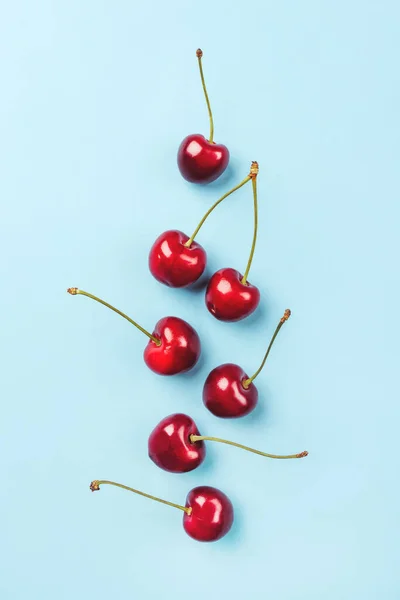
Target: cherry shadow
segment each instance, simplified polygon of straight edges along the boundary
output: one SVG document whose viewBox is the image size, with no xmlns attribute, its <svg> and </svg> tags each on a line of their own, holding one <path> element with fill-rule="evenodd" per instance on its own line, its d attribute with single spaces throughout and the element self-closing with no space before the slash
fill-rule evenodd
<svg viewBox="0 0 400 600">
<path fill-rule="evenodd" d="M 209 189 L 214 191 L 228 189 L 234 185 L 234 181 L 237 176 L 237 170 L 235 162 L 231 159 L 226 169 L 222 175 L 216 180 L 208 185 Z"/>
<path fill-rule="evenodd" d="M 227 191 L 234 186 L 238 179 L 238 167 L 240 163 L 234 159 L 231 158 L 227 168 L 221 176 L 216 180 L 214 182 L 201 184 L 195 184 L 185 181 L 184 182 L 186 187 L 190 192 L 203 201 L 209 201 L 210 198 L 214 198 L 216 194 L 218 195 Z M 242 175 L 243 178 L 246 175 Z"/>
<path fill-rule="evenodd" d="M 255 330 L 259 336 L 261 330 L 265 329 L 266 340 L 268 335 L 266 323 L 271 312 L 269 308 L 268 298 L 264 298 L 254 313 L 248 317 L 240 321 L 234 322 L 227 322 L 220 320 L 219 322 L 223 326 L 230 327 L 236 329 L 239 337 L 244 335 L 247 338 L 252 336 Z M 215 322 L 216 318 L 205 309 L 211 321 Z M 207 280 L 203 288 L 204 290 Z"/>
<path fill-rule="evenodd" d="M 198 293 L 204 291 L 206 287 L 211 276 L 209 267 L 207 265 L 205 270 L 201 276 L 196 282 L 191 285 L 187 287 L 181 289 L 186 293 Z"/>
<path fill-rule="evenodd" d="M 239 331 L 246 330 L 247 333 L 250 329 L 260 331 L 261 327 L 265 327 L 265 323 L 270 313 L 269 307 L 268 296 L 260 299 L 261 300 L 259 305 L 255 311 L 248 317 L 242 320 L 232 324 L 237 327 Z"/>
<path fill-rule="evenodd" d="M 170 287 L 165 285 L 160 282 L 156 281 L 156 285 L 167 294 L 170 293 L 172 297 L 176 294 L 182 294 L 191 295 L 198 294 L 205 291 L 209 280 L 212 274 L 211 270 L 207 264 L 204 272 L 197 281 L 190 285 L 186 287 L 176 288 Z"/>
<path fill-rule="evenodd" d="M 242 419 L 238 419 L 235 421 L 240 421 L 240 425 L 242 430 L 249 429 L 253 429 L 262 425 L 266 425 L 269 421 L 269 416 L 270 410 L 266 401 L 265 394 L 259 393 L 259 397 L 257 405 L 255 409 L 248 415 Z"/>
<path fill-rule="evenodd" d="M 198 481 L 207 481 L 213 478 L 217 457 L 217 453 L 213 447 L 212 449 L 212 442 L 206 442 L 206 455 L 204 461 L 200 466 L 193 470 L 186 473 L 181 474 L 182 477 L 186 478 L 188 482 L 194 482 L 190 484 L 194 487 L 200 485 Z"/>
<path fill-rule="evenodd" d="M 246 440 L 246 430 L 252 431 L 256 428 L 264 427 L 266 431 L 271 424 L 272 417 L 271 404 L 271 395 L 264 383 L 261 390 L 259 387 L 259 399 L 256 407 L 249 415 L 242 417 L 231 419 L 229 421 L 235 431 L 232 435 L 232 439 L 240 443 L 249 445 Z M 216 423 L 220 420 L 217 416 L 216 418 Z"/>
<path fill-rule="evenodd" d="M 197 377 L 199 373 L 203 368 L 205 364 L 205 358 L 206 350 L 203 345 L 201 354 L 199 359 L 195 366 L 186 373 L 181 373 L 174 375 L 174 379 L 183 381 Z"/>
<path fill-rule="evenodd" d="M 239 499 L 231 494 L 228 494 L 231 500 L 234 508 L 234 519 L 233 524 L 231 529 L 226 536 L 217 542 L 216 543 L 216 548 L 219 551 L 225 552 L 230 549 L 236 548 L 240 544 L 242 544 L 244 536 L 244 523 L 245 519 Z"/>
</svg>

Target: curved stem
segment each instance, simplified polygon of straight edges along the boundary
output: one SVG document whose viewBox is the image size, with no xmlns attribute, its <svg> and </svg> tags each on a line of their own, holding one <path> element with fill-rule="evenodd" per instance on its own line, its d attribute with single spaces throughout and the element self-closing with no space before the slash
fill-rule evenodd
<svg viewBox="0 0 400 600">
<path fill-rule="evenodd" d="M 258 223 L 258 211 L 257 190 L 257 186 L 258 164 L 256 163 L 252 163 L 256 165 L 252 178 L 253 197 L 254 205 L 254 220 L 253 239 L 250 253 L 248 261 L 245 272 L 241 281 L 242 284 L 246 284 L 248 275 L 250 270 L 255 250 L 257 237 Z"/>
<path fill-rule="evenodd" d="M 100 491 L 100 485 L 106 484 L 121 488 L 142 496 L 158 502 L 181 510 L 185 512 L 190 515 L 192 511 L 191 507 L 187 507 L 167 501 L 135 489 L 112 481 L 104 480 L 95 480 L 91 482 L 90 487 L 91 491 Z"/>
<path fill-rule="evenodd" d="M 246 178 L 242 180 L 239 184 L 230 190 L 215 202 L 205 214 L 199 223 L 189 240 L 184 244 L 186 247 L 190 247 L 198 233 L 200 229 L 208 217 L 211 213 L 223 200 L 243 186 L 252 178 L 251 172 Z"/>
<path fill-rule="evenodd" d="M 198 441 L 212 441 L 234 446 L 247 451 L 266 457 L 274 459 L 291 459 L 302 458 L 308 455 L 307 450 L 297 454 L 287 455 L 278 455 L 266 453 L 234 442 L 219 438 L 208 436 L 196 435 L 192 434 L 190 436 L 190 440 L 193 444 Z"/>
<path fill-rule="evenodd" d="M 263 368 L 265 364 L 268 357 L 269 353 L 278 334 L 283 324 L 290 318 L 291 312 L 289 309 L 286 309 L 276 328 L 260 366 L 254 374 L 253 376 L 247 379 L 242 382 L 243 387 L 247 389 L 253 381 L 259 374 Z"/>
<path fill-rule="evenodd" d="M 209 116 L 210 126 L 210 131 L 209 142 L 213 144 L 214 133 L 214 129 L 213 118 L 209 99 L 207 91 L 203 72 L 202 63 L 202 59 L 203 53 L 201 49 L 196 50 L 196 57 L 197 55 L 201 80 L 205 98 L 207 106 Z"/>
<path fill-rule="evenodd" d="M 107 307 L 124 318 L 132 324 L 153 341 L 157 346 L 161 346 L 161 340 L 151 334 L 128 316 L 124 313 L 119 310 L 96 296 L 84 291 L 77 288 L 68 288 L 66 291 L 72 295 L 82 295 L 92 299 Z"/>
</svg>

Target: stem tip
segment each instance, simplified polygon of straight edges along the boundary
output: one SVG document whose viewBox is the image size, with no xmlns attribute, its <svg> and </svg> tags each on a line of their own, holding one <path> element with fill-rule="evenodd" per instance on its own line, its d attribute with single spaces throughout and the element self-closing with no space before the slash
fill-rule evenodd
<svg viewBox="0 0 400 600">
<path fill-rule="evenodd" d="M 302 458 L 308 456 L 309 452 L 308 454 L 308 451 L 304 451 L 300 453 L 299 453 L 297 457 L 300 458 Z"/>
<path fill-rule="evenodd" d="M 196 54 L 197 58 L 201 58 L 203 56 L 203 52 L 200 48 L 196 50 Z"/>
<path fill-rule="evenodd" d="M 93 480 L 90 485 L 90 489 L 92 492 L 97 491 L 101 490 L 100 489 L 99 481 L 97 480 Z"/>
<path fill-rule="evenodd" d="M 67 292 L 72 295 L 77 295 L 78 293 L 78 288 L 74 287 L 72 287 L 67 289 Z"/>
<path fill-rule="evenodd" d="M 259 166 L 257 161 L 252 161 L 251 165 L 250 170 L 249 176 L 252 178 L 256 178 L 259 172 Z"/>
<path fill-rule="evenodd" d="M 286 309 L 283 316 L 282 317 L 280 321 L 282 323 L 286 322 L 289 318 L 291 315 L 291 311 L 290 309 Z"/>
</svg>

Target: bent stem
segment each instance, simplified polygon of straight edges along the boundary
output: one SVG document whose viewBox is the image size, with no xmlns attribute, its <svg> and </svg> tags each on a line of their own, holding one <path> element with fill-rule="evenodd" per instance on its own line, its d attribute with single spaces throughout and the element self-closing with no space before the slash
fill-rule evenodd
<svg viewBox="0 0 400 600">
<path fill-rule="evenodd" d="M 253 161 L 250 173 L 252 180 L 253 195 L 254 209 L 254 222 L 253 237 L 251 249 L 248 261 L 245 272 L 241 281 L 242 284 L 246 285 L 248 275 L 250 270 L 254 254 L 256 245 L 258 225 L 258 212 L 257 189 L 257 176 L 259 171 L 258 162 Z"/>
<path fill-rule="evenodd" d="M 192 511 L 192 507 L 187 507 L 167 501 L 135 489 L 116 482 L 105 480 L 95 480 L 91 482 L 90 487 L 91 491 L 100 491 L 100 485 L 106 484 L 121 488 L 142 496 L 158 502 L 181 510 L 190 515 Z"/>
<path fill-rule="evenodd" d="M 213 118 L 209 99 L 205 82 L 202 65 L 202 59 L 203 53 L 201 49 L 197 49 L 196 54 L 198 61 L 199 68 L 202 85 L 208 111 L 210 124 L 210 129 L 209 142 L 214 143 L 213 139 L 214 137 L 214 129 Z"/>
<path fill-rule="evenodd" d="M 286 309 L 283 316 L 281 318 L 272 337 L 269 345 L 260 366 L 254 374 L 253 376 L 243 381 L 242 384 L 245 389 L 247 389 L 253 381 L 259 374 L 263 368 L 265 364 L 268 357 L 269 353 L 280 330 L 282 326 L 289 318 L 291 314 L 290 309 Z"/>
<path fill-rule="evenodd" d="M 208 217 L 215 208 L 226 198 L 246 184 L 249 181 L 254 178 L 253 177 L 252 171 L 254 163 L 252 163 L 249 175 L 244 179 L 236 186 L 230 190 L 215 202 L 205 214 L 199 223 L 194 232 L 187 242 L 184 244 L 186 247 L 190 247 L 198 233 L 200 229 Z"/>
<path fill-rule="evenodd" d="M 92 299 L 101 304 L 107 307 L 124 318 L 138 329 L 154 342 L 157 346 L 161 346 L 161 340 L 151 334 L 128 316 L 113 306 L 104 301 L 96 296 L 84 291 L 74 287 L 72 288 L 68 288 L 67 292 L 72 295 L 82 295 Z"/>
<path fill-rule="evenodd" d="M 278 455 L 267 453 L 248 447 L 244 445 L 216 437 L 206 436 L 191 434 L 190 436 L 190 440 L 193 444 L 198 441 L 212 441 L 221 443 L 237 447 L 244 450 L 266 457 L 274 459 L 294 459 L 306 457 L 308 454 L 307 450 L 297 454 L 287 455 Z"/>
</svg>

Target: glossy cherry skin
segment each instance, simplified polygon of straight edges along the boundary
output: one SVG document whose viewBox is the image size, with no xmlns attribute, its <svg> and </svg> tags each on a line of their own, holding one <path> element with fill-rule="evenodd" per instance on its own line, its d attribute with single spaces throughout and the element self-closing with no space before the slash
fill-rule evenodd
<svg viewBox="0 0 400 600">
<path fill-rule="evenodd" d="M 243 277 L 237 270 L 231 268 L 223 268 L 213 274 L 208 283 L 205 299 L 207 308 L 211 314 L 219 320 L 232 322 L 241 320 L 245 318 L 255 311 L 258 306 L 260 299 L 260 293 L 258 288 L 247 281 L 244 285 L 241 281 Z"/>
<path fill-rule="evenodd" d="M 191 369 L 197 362 L 201 353 L 201 346 L 199 337 L 197 333 L 191 325 L 182 319 L 171 316 L 158 320 L 152 335 L 160 340 L 162 344 L 158 345 L 151 339 L 144 350 L 144 359 L 147 366 L 153 371 L 161 375 L 172 375 L 185 372 Z"/>
<path fill-rule="evenodd" d="M 258 390 L 252 382 L 247 389 L 242 384 L 248 377 L 244 370 L 238 365 L 230 363 L 226 363 L 215 368 L 211 371 L 206 380 L 203 389 L 203 401 L 205 405 L 211 413 L 218 417 L 227 418 L 235 418 L 244 416 L 248 414 L 256 407 L 258 399 Z"/>
<path fill-rule="evenodd" d="M 148 448 L 149 456 L 154 463 L 163 470 L 175 473 L 181 473 L 188 472 L 198 467 L 204 460 L 206 453 L 205 445 L 203 441 L 193 443 L 189 440 L 191 435 L 200 435 L 195 423 L 190 417 L 184 414 L 178 413 L 167 416 L 161 421 L 150 434 L 148 442 Z"/>
<path fill-rule="evenodd" d="M 187 235 L 180 231 L 176 230 L 169 230 L 160 235 L 154 243 L 149 254 L 149 269 L 153 276 L 160 282 L 168 286 L 176 288 L 188 286 L 196 281 L 203 274 L 207 261 L 207 256 L 205 251 L 201 245 L 193 241 L 189 248 L 184 245 L 190 239 Z"/>
<path fill-rule="evenodd" d="M 229 162 L 229 152 L 226 146 L 221 144 L 211 143 L 201 134 L 193 134 L 186 137 L 182 142 L 179 148 L 177 159 L 179 169 L 183 177 L 189 182 L 203 184 L 209 183 L 217 179 L 225 170 Z"/>
<path fill-rule="evenodd" d="M 232 504 L 228 497 L 221 491 L 216 488 L 205 486 L 200 486 L 193 489 L 188 493 L 185 506 L 189 507 L 193 510 L 189 516 L 186 512 L 183 518 L 183 526 L 187 534 L 195 540 L 203 542 L 209 542 L 216 541 L 220 539 L 230 531 L 234 518 L 234 513 Z"/>
</svg>

